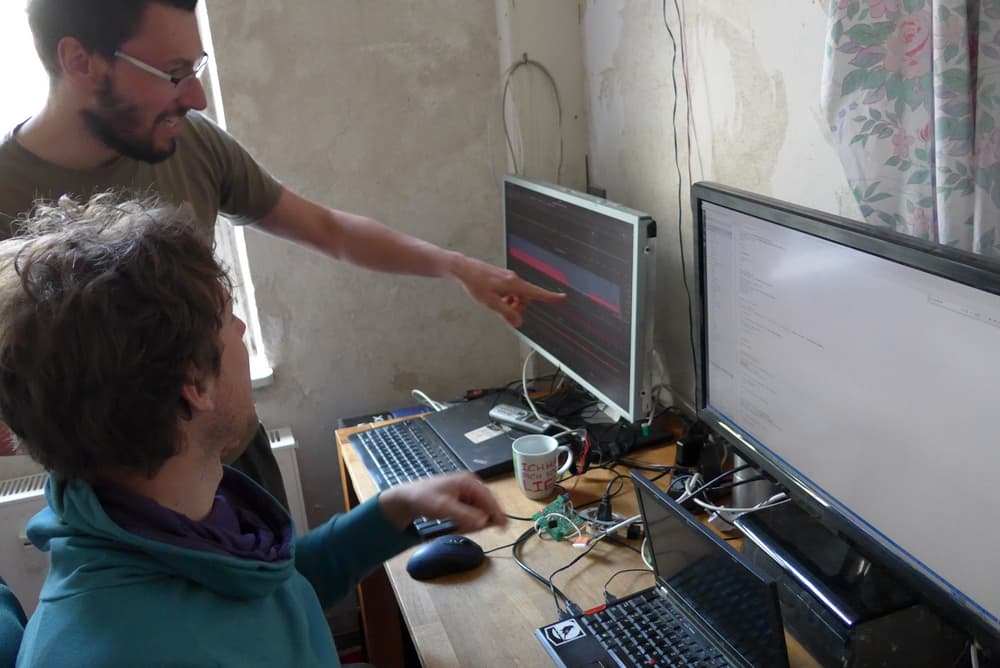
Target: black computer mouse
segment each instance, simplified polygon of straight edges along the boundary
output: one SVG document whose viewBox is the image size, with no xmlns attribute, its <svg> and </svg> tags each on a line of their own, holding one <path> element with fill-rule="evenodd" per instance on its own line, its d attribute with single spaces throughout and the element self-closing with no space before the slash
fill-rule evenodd
<svg viewBox="0 0 1000 668">
<path fill-rule="evenodd" d="M 418 548 L 411 556 L 407 563 L 407 572 L 416 580 L 426 580 L 473 569 L 483 562 L 485 558 L 484 552 L 478 544 L 467 537 L 458 535 L 443 535 L 435 538 Z"/>
</svg>

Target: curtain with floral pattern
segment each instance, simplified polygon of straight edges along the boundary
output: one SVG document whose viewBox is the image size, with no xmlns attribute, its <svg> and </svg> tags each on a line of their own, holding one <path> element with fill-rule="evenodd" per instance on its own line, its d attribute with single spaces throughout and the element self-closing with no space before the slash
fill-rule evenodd
<svg viewBox="0 0 1000 668">
<path fill-rule="evenodd" d="M 850 184 L 865 220 L 938 243 L 1000 257 L 1000 0 L 831 0 L 823 85 L 823 105 Z"/>
</svg>

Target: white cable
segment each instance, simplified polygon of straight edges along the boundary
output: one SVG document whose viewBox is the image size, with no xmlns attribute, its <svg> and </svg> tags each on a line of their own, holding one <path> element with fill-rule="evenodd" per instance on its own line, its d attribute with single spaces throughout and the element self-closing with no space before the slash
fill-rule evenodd
<svg viewBox="0 0 1000 668">
<path fill-rule="evenodd" d="M 979 656 L 977 646 L 975 642 L 970 643 L 970 659 L 972 668 L 979 668 Z"/>
<path fill-rule="evenodd" d="M 642 514 L 637 514 L 612 526 L 602 530 L 601 532 L 593 536 L 587 544 L 601 540 L 617 530 L 633 523 L 642 520 Z"/>
<path fill-rule="evenodd" d="M 523 396 L 535 416 L 540 421 L 544 421 L 533 402 L 529 394 L 527 386 L 527 368 L 529 363 L 535 352 L 532 348 L 525 358 L 522 368 L 522 372 L 521 377 L 522 383 L 521 387 Z"/>
<path fill-rule="evenodd" d="M 652 423 L 655 413 L 655 409 L 657 405 L 657 401 L 654 397 L 651 401 L 651 407 L 649 413 L 648 418 L 645 423 L 645 427 L 650 427 Z"/>
<path fill-rule="evenodd" d="M 647 554 L 647 549 L 649 546 L 648 536 L 644 538 L 640 548 L 640 555 L 644 563 L 651 571 L 655 570 L 652 563 L 652 558 L 651 554 Z"/>
<path fill-rule="evenodd" d="M 647 427 L 651 426 L 655 413 L 655 409 L 658 404 L 660 404 L 658 392 L 659 388 L 663 387 L 662 383 L 654 386 L 650 389 L 651 401 L 651 406 L 648 418 L 645 423 L 646 428 Z"/>
<path fill-rule="evenodd" d="M 711 505 L 697 498 L 693 498 L 693 492 L 697 491 L 697 487 L 692 483 L 701 475 L 696 473 L 691 476 L 685 482 L 685 492 L 677 501 L 681 503 L 689 499 L 699 506 L 707 510 L 719 513 L 735 513 L 740 514 L 754 512 L 786 503 L 790 500 L 784 492 L 780 492 L 750 508 L 737 508 Z M 726 517 L 722 518 L 728 522 L 731 521 Z"/>
<path fill-rule="evenodd" d="M 697 488 L 697 481 L 700 481 L 701 477 L 701 473 L 694 473 L 694 474 L 687 476 L 684 482 L 685 491 L 677 500 L 678 503 L 683 503 L 693 496 L 694 492 Z"/>
<path fill-rule="evenodd" d="M 784 492 L 778 495 L 774 495 L 782 498 L 771 502 L 770 498 L 767 502 L 751 507 L 732 507 L 718 506 L 707 503 L 697 498 L 691 498 L 694 503 L 704 509 L 720 513 L 727 513 L 743 514 L 755 512 L 787 503 L 791 500 L 784 495 Z M 724 517 L 727 522 L 730 520 Z"/>
<path fill-rule="evenodd" d="M 524 399 L 537 419 L 542 422 L 547 421 L 563 430 L 560 435 L 577 431 L 551 418 L 543 417 L 537 409 L 529 394 L 527 386 L 527 370 L 528 364 L 535 352 L 532 348 L 525 358 L 522 368 L 521 378 L 522 382 L 521 388 Z"/>
<path fill-rule="evenodd" d="M 581 510 L 578 514 L 580 518 L 594 526 L 596 532 L 602 530 L 606 527 L 610 527 L 617 524 L 625 519 L 625 516 L 616 512 L 612 512 L 612 519 L 608 520 L 597 520 L 598 508 L 592 507 Z"/>
<path fill-rule="evenodd" d="M 448 406 L 432 399 L 425 393 L 418 389 L 411 389 L 411 396 L 419 400 L 423 404 L 439 412 L 445 410 Z"/>
</svg>

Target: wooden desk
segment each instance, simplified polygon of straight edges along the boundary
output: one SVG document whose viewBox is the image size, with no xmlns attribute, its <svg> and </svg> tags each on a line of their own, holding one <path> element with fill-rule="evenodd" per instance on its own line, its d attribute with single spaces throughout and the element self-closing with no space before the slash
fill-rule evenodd
<svg viewBox="0 0 1000 668">
<path fill-rule="evenodd" d="M 491 553 L 485 563 L 473 571 L 424 582 L 411 579 L 404 569 L 412 549 L 390 560 L 359 586 L 368 660 L 380 668 L 404 666 L 402 617 L 424 668 L 464 668 L 474 666 L 508 666 L 545 667 L 553 663 L 533 634 L 537 628 L 558 619 L 551 591 L 523 571 L 512 558 L 510 548 Z M 603 603 L 604 584 L 612 574 L 627 568 L 643 568 L 639 554 L 605 540 L 569 570 L 557 574 L 554 584 L 585 610 Z M 351 506 L 376 494 L 377 489 L 346 437 L 368 426 L 337 430 L 344 497 Z M 523 561 L 545 577 L 580 554 L 579 550 L 566 542 L 530 538 L 520 552 Z M 528 518 L 548 503 L 526 499 L 519 491 L 511 474 L 487 482 L 507 514 Z M 614 474 L 605 470 L 590 470 L 576 483 L 568 481 L 572 501 L 577 507 L 599 498 Z M 472 536 L 485 550 L 512 543 L 531 523 L 511 520 L 506 528 L 489 528 Z M 608 589 L 618 597 L 652 585 L 651 573 L 632 573 L 617 575 Z M 637 513 L 633 486 L 626 481 L 624 491 L 613 499 L 614 511 L 628 516 Z M 674 462 L 672 446 L 637 452 L 636 460 L 665 464 Z M 789 637 L 789 654 L 793 668 L 819 666 Z"/>
</svg>

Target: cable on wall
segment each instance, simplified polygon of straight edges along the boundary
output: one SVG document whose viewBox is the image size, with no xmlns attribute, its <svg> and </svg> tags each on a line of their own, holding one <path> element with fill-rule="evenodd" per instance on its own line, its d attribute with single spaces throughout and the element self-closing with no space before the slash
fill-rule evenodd
<svg viewBox="0 0 1000 668">
<path fill-rule="evenodd" d="M 681 71 L 683 76 L 685 97 L 687 157 L 687 164 L 688 184 L 693 183 L 692 155 L 692 133 L 696 136 L 690 92 L 690 81 L 686 57 L 687 47 L 683 13 L 678 0 L 673 0 L 674 7 L 678 18 L 678 42 L 680 54 Z"/>
<path fill-rule="evenodd" d="M 677 83 L 676 66 L 679 48 L 678 42 L 670 26 L 667 14 L 667 0 L 662 0 L 662 9 L 663 21 L 672 45 L 671 76 L 674 95 L 672 111 L 674 160 L 678 180 L 677 184 L 678 230 L 679 248 L 683 283 L 687 298 L 687 306 L 689 321 L 689 340 L 694 372 L 697 377 L 697 356 L 695 348 L 695 337 L 692 299 L 686 264 L 683 231 L 683 173 L 680 165 L 677 123 L 677 113 L 679 92 Z M 680 21 L 679 7 L 677 17 Z"/>
<path fill-rule="evenodd" d="M 502 118 L 503 128 L 508 150 L 510 154 L 513 168 L 515 175 L 521 175 L 519 168 L 508 125 L 507 112 L 507 100 L 510 87 L 514 75 L 521 67 L 533 67 L 541 71 L 551 85 L 554 94 L 558 117 L 559 143 L 556 183 L 561 183 L 561 176 L 563 165 L 563 148 L 562 109 L 559 91 L 555 79 L 546 67 L 538 61 L 529 58 L 525 51 L 521 59 L 512 64 L 505 73 L 502 100 Z"/>
</svg>

